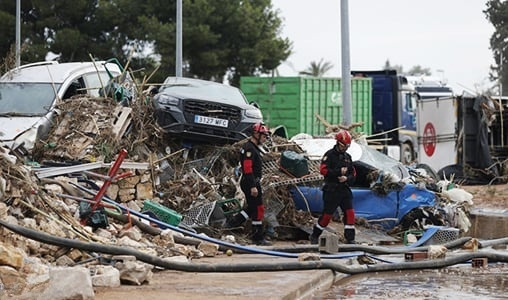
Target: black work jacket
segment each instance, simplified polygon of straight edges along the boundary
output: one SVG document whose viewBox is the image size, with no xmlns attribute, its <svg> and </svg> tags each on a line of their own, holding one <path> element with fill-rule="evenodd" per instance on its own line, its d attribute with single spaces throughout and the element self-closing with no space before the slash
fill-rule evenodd
<svg viewBox="0 0 508 300">
<path fill-rule="evenodd" d="M 240 160 L 242 172 L 242 183 L 251 188 L 256 186 L 260 182 L 262 175 L 262 160 L 259 148 L 250 140 L 244 144 L 240 152 Z"/>
<path fill-rule="evenodd" d="M 320 172 L 324 177 L 323 191 L 331 190 L 335 190 L 341 188 L 348 188 L 348 186 L 353 184 L 356 178 L 356 171 L 353 165 L 352 159 L 350 155 L 346 152 L 342 152 L 338 151 L 337 146 L 335 146 L 326 152 L 322 159 L 320 166 Z M 347 181 L 340 183 L 338 177 L 342 176 L 341 171 L 341 167 L 347 167 L 347 171 L 345 175 L 347 177 Z"/>
</svg>

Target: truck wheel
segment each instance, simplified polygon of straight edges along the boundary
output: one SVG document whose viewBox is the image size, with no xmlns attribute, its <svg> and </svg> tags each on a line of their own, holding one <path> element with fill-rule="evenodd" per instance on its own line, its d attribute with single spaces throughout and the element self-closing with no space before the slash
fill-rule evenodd
<svg viewBox="0 0 508 300">
<path fill-rule="evenodd" d="M 401 146 L 401 157 L 400 159 L 402 163 L 407 165 L 414 161 L 415 158 L 414 155 L 411 145 L 407 143 L 403 143 Z"/>
</svg>

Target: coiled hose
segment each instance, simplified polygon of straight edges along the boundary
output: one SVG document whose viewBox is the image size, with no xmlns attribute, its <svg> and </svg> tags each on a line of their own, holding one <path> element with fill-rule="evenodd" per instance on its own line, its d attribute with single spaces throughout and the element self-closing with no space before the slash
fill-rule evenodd
<svg viewBox="0 0 508 300">
<path fill-rule="evenodd" d="M 310 270 L 321 269 L 327 269 L 346 274 L 357 274 L 373 272 L 416 269 L 439 268 L 450 266 L 456 264 L 465 262 L 474 258 L 487 258 L 491 261 L 504 262 L 508 262 L 508 254 L 491 251 L 482 251 L 459 254 L 447 258 L 427 261 L 405 262 L 388 264 L 362 265 L 358 267 L 347 266 L 331 260 L 321 261 L 268 262 L 244 263 L 220 263 L 216 264 L 191 262 L 187 263 L 171 261 L 139 251 L 129 248 L 111 245 L 107 245 L 91 242 L 86 242 L 53 236 L 42 232 L 17 225 L 7 223 L 6 221 L 0 220 L 0 225 L 16 233 L 28 238 L 41 242 L 62 247 L 73 248 L 88 251 L 116 255 L 131 255 L 143 262 L 166 269 L 191 272 L 249 272 L 272 271 Z"/>
<path fill-rule="evenodd" d="M 219 245 L 228 248 L 251 253 L 263 254 L 267 255 L 291 258 L 298 258 L 298 254 L 276 251 L 254 247 L 249 247 L 231 243 L 195 233 L 185 229 L 168 224 L 157 219 L 155 219 L 124 206 L 105 196 L 102 199 L 107 203 L 112 204 L 120 208 L 124 211 L 128 211 L 132 215 L 136 216 L 154 223 L 160 226 L 164 226 L 173 230 L 192 237 Z M 338 254 L 328 254 L 320 255 L 321 258 L 326 259 L 337 259 L 353 257 L 364 255 L 365 253 L 358 251 L 354 252 Z M 81 190 L 93 195 L 95 194 L 95 192 L 78 184 L 70 182 L 68 182 Z"/>
</svg>

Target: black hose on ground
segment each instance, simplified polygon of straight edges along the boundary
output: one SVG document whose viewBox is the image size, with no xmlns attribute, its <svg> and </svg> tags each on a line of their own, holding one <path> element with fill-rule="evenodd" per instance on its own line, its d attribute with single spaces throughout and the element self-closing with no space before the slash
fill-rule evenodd
<svg viewBox="0 0 508 300">
<path fill-rule="evenodd" d="M 129 222 L 136 226 L 142 231 L 151 235 L 158 235 L 163 231 L 159 228 L 155 227 L 149 225 L 142 222 L 137 218 L 132 218 L 132 216 L 129 220 L 129 216 L 122 214 L 115 213 L 110 211 L 106 211 L 107 215 L 112 218 L 118 221 L 125 223 L 129 223 Z"/>
<path fill-rule="evenodd" d="M 39 231 L 16 225 L 0 220 L 0 224 L 12 231 L 23 236 L 37 241 L 62 247 L 74 248 L 82 250 L 115 255 L 130 255 L 135 257 L 139 260 L 152 265 L 168 269 L 191 272 L 249 272 L 272 271 L 308 270 L 323 269 L 329 269 L 338 272 L 348 274 L 358 274 L 370 272 L 375 272 L 414 269 L 441 268 L 468 261 L 474 258 L 487 258 L 491 261 L 504 262 L 508 262 L 508 254 L 504 253 L 489 251 L 481 251 L 454 255 L 448 258 L 426 261 L 407 262 L 388 264 L 364 265 L 357 267 L 351 267 L 332 261 L 306 261 L 282 262 L 278 261 L 270 262 L 214 264 L 209 263 L 197 264 L 192 262 L 186 263 L 171 261 L 147 254 L 143 252 L 124 247 L 74 240 L 53 236 Z"/>
<path fill-rule="evenodd" d="M 390 247 L 376 246 L 357 244 L 340 244 L 338 247 L 338 252 L 342 252 L 361 251 L 372 254 L 401 254 L 418 251 L 427 251 L 430 246 L 410 247 Z M 294 253 L 309 252 L 318 251 L 318 245 L 292 245 L 294 246 L 284 247 L 274 246 L 265 248 L 275 251 Z M 471 237 L 464 237 L 444 244 L 442 245 L 448 249 L 454 249 L 460 247 L 470 240 L 471 240 Z"/>
<path fill-rule="evenodd" d="M 419 251 L 427 251 L 430 246 L 410 247 L 390 247 L 372 246 L 356 244 L 344 244 L 339 246 L 339 252 L 362 251 L 373 254 L 400 254 Z M 463 237 L 456 240 L 451 241 L 442 245 L 448 249 L 452 249 L 460 247 L 470 240 L 471 240 L 471 237 Z"/>
<path fill-rule="evenodd" d="M 138 226 L 140 230 L 151 235 L 160 235 L 162 231 L 160 228 L 149 225 L 142 222 L 136 217 L 131 217 L 130 222 L 134 225 Z M 176 243 L 187 245 L 198 246 L 203 241 L 198 239 L 184 236 L 174 235 L 173 238 Z M 118 214 L 106 211 L 109 217 L 121 222 L 125 223 L 129 223 L 129 216 L 122 214 Z M 219 251 L 225 251 L 230 248 L 222 245 L 219 245 Z M 240 251 L 236 251 L 234 252 L 240 253 Z M 246 250 L 244 253 L 248 253 Z"/>
<path fill-rule="evenodd" d="M 492 239 L 494 240 L 479 241 L 479 248 L 483 248 L 491 246 L 504 244 L 508 244 L 508 237 L 503 237 L 505 238 Z"/>
</svg>

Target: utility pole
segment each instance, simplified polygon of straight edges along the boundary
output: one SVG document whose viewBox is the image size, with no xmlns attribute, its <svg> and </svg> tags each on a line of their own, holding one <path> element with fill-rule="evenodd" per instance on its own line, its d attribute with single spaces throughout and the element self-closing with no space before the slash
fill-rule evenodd
<svg viewBox="0 0 508 300">
<path fill-rule="evenodd" d="M 176 77 L 182 77 L 182 0 L 177 0 L 176 11 L 176 62 L 175 64 L 176 68 L 176 72 L 175 70 Z"/>
<path fill-rule="evenodd" d="M 504 46 L 500 51 L 499 75 L 499 97 L 500 117 L 501 140 L 501 147 L 504 147 L 504 136 L 503 107 L 503 103 L 502 99 L 503 93 L 502 70 L 503 64 L 503 56 Z"/>
<path fill-rule="evenodd" d="M 352 122 L 352 111 L 351 88 L 350 58 L 349 28 L 348 5 L 348 0 L 341 0 L 341 52 L 342 74 L 342 88 L 343 110 L 343 125 L 350 125 Z"/>
<path fill-rule="evenodd" d="M 501 49 L 500 51 L 500 55 L 499 72 L 499 93 L 500 95 L 498 96 L 502 97 L 503 95 L 503 90 L 502 75 L 503 57 L 503 50 L 505 49 Z"/>
<path fill-rule="evenodd" d="M 20 8 L 21 4 L 20 1 L 22 0 L 16 0 L 16 42 L 15 51 L 16 67 L 19 67 L 20 65 L 20 18 Z"/>
</svg>

